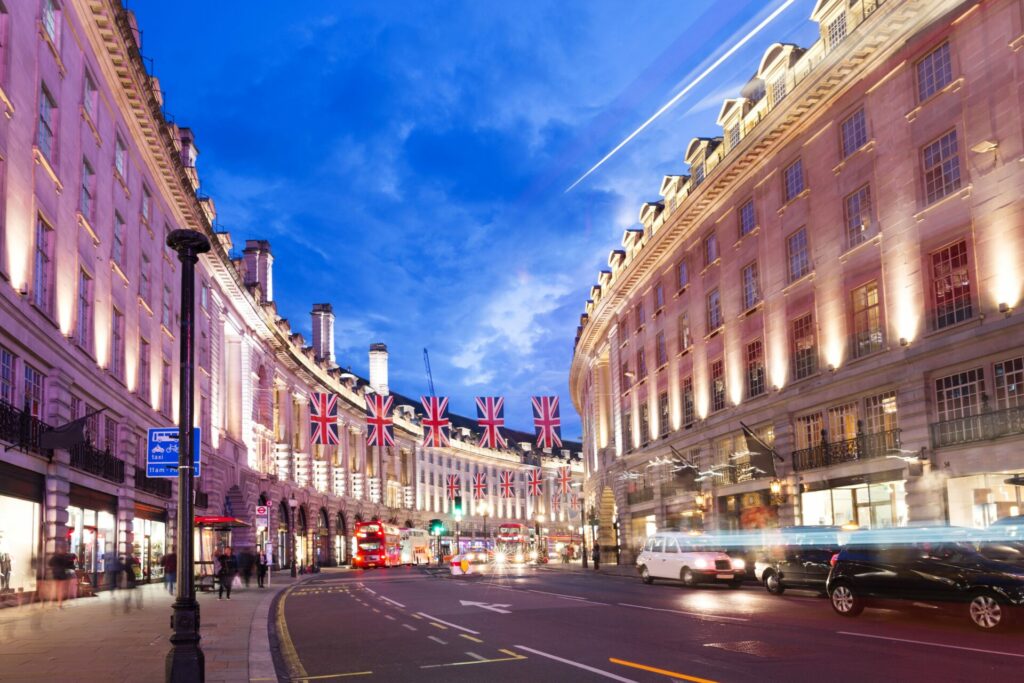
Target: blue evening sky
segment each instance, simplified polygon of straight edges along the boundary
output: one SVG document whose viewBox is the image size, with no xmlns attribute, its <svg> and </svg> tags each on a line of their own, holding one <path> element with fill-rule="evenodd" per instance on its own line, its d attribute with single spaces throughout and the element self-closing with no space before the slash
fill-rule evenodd
<svg viewBox="0 0 1024 683">
<path fill-rule="evenodd" d="M 784 1 L 734 0 L 451 2 L 217 2 L 145 0 L 130 2 L 143 33 L 143 55 L 153 59 L 169 115 L 196 131 L 202 190 L 217 202 L 219 229 L 230 231 L 237 246 L 254 237 L 270 240 L 275 256 L 275 295 L 279 312 L 310 340 L 309 313 L 314 302 L 331 302 L 337 315 L 336 348 L 339 363 L 366 377 L 370 342 L 388 343 L 392 390 L 414 397 L 427 393 L 421 349 L 429 348 L 436 393 L 451 396 L 452 412 L 473 416 L 475 395 L 505 395 L 508 426 L 532 431 L 529 395 L 561 395 L 564 439 L 579 439 L 582 430 L 567 389 L 573 337 L 590 288 L 625 228 L 634 226 L 641 202 L 656 199 L 663 174 L 684 172 L 683 152 L 692 136 L 721 134 L 715 123 L 723 98 L 736 95 L 772 42 L 813 43 L 818 29 L 809 19 L 814 0 L 798 0 L 593 175 L 568 194 L 566 188 Z"/>
</svg>

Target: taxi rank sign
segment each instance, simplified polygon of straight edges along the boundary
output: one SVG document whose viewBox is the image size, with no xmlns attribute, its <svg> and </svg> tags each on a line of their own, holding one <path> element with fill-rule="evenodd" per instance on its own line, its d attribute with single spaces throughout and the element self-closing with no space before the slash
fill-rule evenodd
<svg viewBox="0 0 1024 683">
<path fill-rule="evenodd" d="M 179 430 L 176 426 L 171 428 L 149 428 L 148 433 L 146 474 L 147 478 L 176 478 L 178 474 L 179 452 Z M 194 456 L 193 471 L 194 478 L 200 477 L 201 465 L 201 429 L 197 426 L 194 430 L 194 441 L 193 452 Z"/>
</svg>

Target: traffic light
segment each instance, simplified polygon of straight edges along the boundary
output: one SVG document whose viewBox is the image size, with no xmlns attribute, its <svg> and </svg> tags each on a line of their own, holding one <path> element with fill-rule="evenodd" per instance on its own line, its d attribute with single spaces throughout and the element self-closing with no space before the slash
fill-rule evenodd
<svg viewBox="0 0 1024 683">
<path fill-rule="evenodd" d="M 429 524 L 429 532 L 431 536 L 442 536 L 445 530 L 443 521 L 439 519 L 432 519 Z"/>
<path fill-rule="evenodd" d="M 453 505 L 453 515 L 456 520 L 460 520 L 463 516 L 463 504 L 461 495 L 454 496 Z"/>
</svg>

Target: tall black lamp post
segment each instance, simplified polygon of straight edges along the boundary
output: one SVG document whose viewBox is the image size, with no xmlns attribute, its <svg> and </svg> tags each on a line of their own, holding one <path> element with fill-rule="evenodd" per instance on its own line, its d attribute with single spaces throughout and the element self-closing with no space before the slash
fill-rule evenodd
<svg viewBox="0 0 1024 683">
<path fill-rule="evenodd" d="M 297 512 L 298 502 L 292 495 L 288 501 L 291 513 L 289 518 L 291 523 L 290 536 L 290 549 L 289 553 L 290 563 L 290 575 L 295 578 L 297 575 L 296 559 L 297 527 L 295 516 Z"/>
<path fill-rule="evenodd" d="M 166 659 L 166 682 L 171 683 L 200 683 L 205 680 L 205 659 L 199 643 L 200 611 L 195 595 L 193 558 L 193 464 L 195 455 L 193 451 L 194 379 L 194 331 L 195 265 L 198 255 L 210 251 L 210 242 L 201 232 L 179 228 L 167 236 L 167 246 L 175 250 L 182 265 L 180 344 L 178 499 L 177 512 L 177 586 L 171 621 L 173 632 L 170 638 L 171 648 Z"/>
</svg>

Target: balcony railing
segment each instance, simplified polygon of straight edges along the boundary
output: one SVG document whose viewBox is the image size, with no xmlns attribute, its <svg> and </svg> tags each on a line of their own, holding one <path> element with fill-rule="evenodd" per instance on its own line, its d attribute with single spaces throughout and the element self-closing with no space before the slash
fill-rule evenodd
<svg viewBox="0 0 1024 683">
<path fill-rule="evenodd" d="M 994 440 L 1007 436 L 1024 434 L 1024 405 L 1002 410 L 986 412 L 980 414 L 952 420 L 941 421 L 930 425 L 933 448 L 937 448 L 982 441 Z"/>
<path fill-rule="evenodd" d="M 681 495 L 688 492 L 692 492 L 696 490 L 696 484 L 687 484 L 683 482 L 665 482 L 660 485 L 660 492 L 662 497 L 665 498 Z"/>
<path fill-rule="evenodd" d="M 0 400 L 0 440 L 16 445 L 18 448 L 48 456 L 51 451 L 40 447 L 40 434 L 49 428 L 47 424 L 34 417 L 27 410 L 19 409 L 5 401 Z"/>
<path fill-rule="evenodd" d="M 78 444 L 70 450 L 71 460 L 70 464 L 74 468 L 103 478 L 116 483 L 125 483 L 125 463 L 108 452 L 99 450 L 90 444 Z"/>
<path fill-rule="evenodd" d="M 141 491 L 165 498 L 170 498 L 172 494 L 172 484 L 170 479 L 164 478 L 150 478 L 146 476 L 146 469 L 136 466 L 135 469 L 135 488 Z"/>
<path fill-rule="evenodd" d="M 627 493 L 627 502 L 632 505 L 650 501 L 654 498 L 654 488 L 643 488 Z"/>
<path fill-rule="evenodd" d="M 821 444 L 792 452 L 793 470 L 799 471 L 825 467 L 846 462 L 882 457 L 888 453 L 899 454 L 900 444 L 900 429 L 895 429 L 871 434 L 862 433 L 851 439 L 829 442 L 824 438 Z"/>
</svg>

